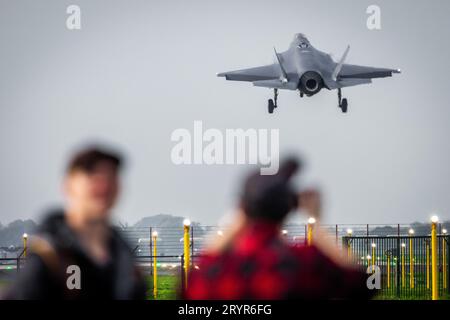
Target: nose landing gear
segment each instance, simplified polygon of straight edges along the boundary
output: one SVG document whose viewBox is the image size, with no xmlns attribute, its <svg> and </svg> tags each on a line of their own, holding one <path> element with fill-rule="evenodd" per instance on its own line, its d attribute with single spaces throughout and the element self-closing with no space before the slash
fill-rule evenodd
<svg viewBox="0 0 450 320">
<path fill-rule="evenodd" d="M 274 92 L 274 99 L 269 99 L 268 102 L 268 111 L 271 115 L 276 107 L 277 109 L 278 88 L 277 90 L 275 87 Z"/>
</svg>

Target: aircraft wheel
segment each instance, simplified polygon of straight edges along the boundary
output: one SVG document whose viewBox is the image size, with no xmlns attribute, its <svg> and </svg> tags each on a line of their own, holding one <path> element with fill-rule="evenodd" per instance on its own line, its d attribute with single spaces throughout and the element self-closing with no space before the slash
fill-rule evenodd
<svg viewBox="0 0 450 320">
<path fill-rule="evenodd" d="M 348 109 L 348 102 L 346 98 L 344 98 L 341 103 L 341 106 L 340 106 L 343 113 L 347 113 Z"/>
<path fill-rule="evenodd" d="M 273 99 L 269 99 L 268 102 L 268 111 L 271 115 L 276 107 L 274 103 Z"/>
</svg>

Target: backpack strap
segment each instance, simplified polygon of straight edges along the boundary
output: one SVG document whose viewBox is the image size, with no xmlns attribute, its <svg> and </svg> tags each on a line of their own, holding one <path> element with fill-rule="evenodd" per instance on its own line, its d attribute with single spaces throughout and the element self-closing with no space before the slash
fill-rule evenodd
<svg viewBox="0 0 450 320">
<path fill-rule="evenodd" d="M 59 258 L 57 253 L 54 247 L 45 238 L 38 236 L 34 236 L 30 244 L 30 251 L 40 257 L 46 266 L 53 275 L 61 273 L 61 266 Z"/>
</svg>

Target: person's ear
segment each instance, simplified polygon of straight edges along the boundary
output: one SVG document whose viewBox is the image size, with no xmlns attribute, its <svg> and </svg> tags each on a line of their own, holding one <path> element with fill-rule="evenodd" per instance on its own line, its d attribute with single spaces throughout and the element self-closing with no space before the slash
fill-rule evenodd
<svg viewBox="0 0 450 320">
<path fill-rule="evenodd" d="M 237 210 L 243 214 L 245 214 L 246 210 L 246 206 L 244 201 L 241 199 L 238 204 Z"/>
</svg>

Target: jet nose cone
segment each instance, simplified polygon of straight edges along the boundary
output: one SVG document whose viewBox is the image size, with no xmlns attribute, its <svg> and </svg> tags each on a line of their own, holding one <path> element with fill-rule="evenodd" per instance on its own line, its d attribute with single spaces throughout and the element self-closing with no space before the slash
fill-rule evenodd
<svg viewBox="0 0 450 320">
<path fill-rule="evenodd" d="M 308 41 L 307 37 L 302 33 L 297 33 L 296 35 L 295 33 L 294 40 L 299 41 Z"/>
</svg>

